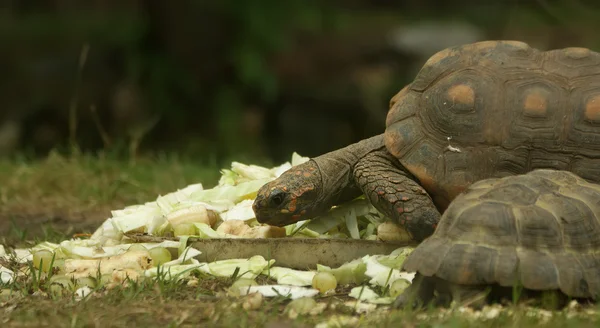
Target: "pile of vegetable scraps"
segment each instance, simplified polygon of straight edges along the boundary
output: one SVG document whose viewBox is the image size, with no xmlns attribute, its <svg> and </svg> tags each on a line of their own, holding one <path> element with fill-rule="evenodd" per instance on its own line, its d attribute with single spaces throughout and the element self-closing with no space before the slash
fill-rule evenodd
<svg viewBox="0 0 600 328">
<path fill-rule="evenodd" d="M 349 296 L 363 303 L 388 304 L 410 284 L 414 276 L 399 269 L 412 248 L 400 248 L 388 255 L 367 255 L 334 268 L 318 264 L 316 270 L 296 270 L 280 266 L 272 259 L 268 260 L 261 256 L 205 262 L 198 261 L 200 251 L 188 245 L 188 238 L 339 238 L 381 240 L 399 240 L 408 237 L 362 197 L 331 209 L 326 215 L 281 227 L 262 225 L 257 222 L 251 207 L 257 192 L 262 185 L 276 178 L 285 171 L 309 159 L 294 153 L 290 161 L 273 168 L 269 168 L 233 162 L 230 169 L 223 169 L 218 185 L 207 190 L 199 183 L 159 197 L 154 201 L 117 210 L 88 238 L 75 238 L 58 243 L 42 242 L 29 249 L 6 249 L 0 244 L 0 282 L 9 284 L 20 276 L 34 273 L 42 278 L 47 276 L 52 283 L 51 287 L 58 291 L 66 290 L 75 291 L 76 295 L 85 296 L 101 288 L 112 288 L 132 280 L 147 279 L 187 280 L 196 279 L 197 273 L 220 277 L 235 276 L 236 280 L 229 289 L 230 295 L 259 294 L 263 297 L 286 296 L 292 299 L 308 298 L 333 292 L 339 286 L 353 284 Z M 135 232 L 161 237 L 176 237 L 153 243 L 136 242 L 127 236 Z M 271 285 L 259 285 L 255 279 L 260 275 L 265 275 L 278 283 Z M 11 270 L 1 263 L 23 263 L 18 270 Z"/>
</svg>

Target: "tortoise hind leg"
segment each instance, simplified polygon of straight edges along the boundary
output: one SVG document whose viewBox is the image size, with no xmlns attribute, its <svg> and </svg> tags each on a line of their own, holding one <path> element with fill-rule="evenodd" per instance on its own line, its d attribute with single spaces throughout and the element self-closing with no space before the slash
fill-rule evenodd
<svg viewBox="0 0 600 328">
<path fill-rule="evenodd" d="M 447 290 L 451 297 L 452 301 L 463 306 L 468 306 L 475 309 L 480 309 L 488 303 L 488 297 L 491 291 L 491 286 L 468 286 L 455 284 L 447 282 Z"/>
<path fill-rule="evenodd" d="M 393 304 L 394 308 L 402 308 L 406 307 L 415 308 L 431 304 L 435 306 L 449 306 L 453 301 L 463 306 L 467 306 L 477 309 L 481 309 L 488 301 L 488 296 L 491 290 L 488 286 L 469 286 L 454 284 L 437 277 L 427 277 L 417 273 L 412 283 L 402 294 L 398 296 Z"/>
<path fill-rule="evenodd" d="M 417 272 L 410 286 L 407 287 L 395 300 L 393 304 L 393 308 L 403 308 L 408 307 L 413 309 L 428 305 L 434 298 L 435 282 L 429 277 L 423 276 Z"/>
<path fill-rule="evenodd" d="M 402 169 L 396 158 L 383 149 L 368 154 L 358 161 L 354 168 L 354 175 L 357 184 L 375 208 L 387 216 L 406 230 L 414 240 L 421 241 L 431 235 L 440 219 L 441 215 L 428 194 L 421 185 L 412 178 L 411 174 Z"/>
</svg>

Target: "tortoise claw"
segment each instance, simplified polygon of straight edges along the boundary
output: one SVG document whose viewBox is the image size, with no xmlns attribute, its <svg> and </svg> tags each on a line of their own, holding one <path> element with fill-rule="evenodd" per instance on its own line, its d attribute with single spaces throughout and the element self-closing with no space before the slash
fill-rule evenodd
<svg viewBox="0 0 600 328">
<path fill-rule="evenodd" d="M 396 298 L 392 306 L 395 309 L 409 309 L 413 310 L 419 308 L 419 304 L 414 298 L 410 297 L 405 293 L 403 293 Z"/>
</svg>

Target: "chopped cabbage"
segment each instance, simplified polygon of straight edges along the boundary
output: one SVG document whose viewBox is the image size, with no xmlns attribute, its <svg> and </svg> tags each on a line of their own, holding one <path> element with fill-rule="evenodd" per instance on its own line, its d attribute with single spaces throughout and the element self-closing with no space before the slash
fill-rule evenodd
<svg viewBox="0 0 600 328">
<path fill-rule="evenodd" d="M 207 263 L 194 263 L 190 264 L 183 264 L 173 265 L 166 267 L 153 267 L 144 271 L 144 275 L 147 277 L 160 277 L 160 279 L 169 280 L 180 280 L 189 276 L 193 272 L 197 270 L 205 273 L 210 274 L 210 272 L 208 269 Z"/>
<path fill-rule="evenodd" d="M 92 289 L 88 286 L 84 286 L 79 288 L 75 291 L 75 296 L 77 300 L 80 300 L 92 293 Z"/>
<path fill-rule="evenodd" d="M 276 279 L 278 284 L 286 285 L 299 286 L 309 286 L 312 284 L 312 280 L 316 273 L 317 272 L 312 271 L 308 271 L 294 270 L 289 268 L 281 267 L 272 267 L 267 271 L 263 271 L 263 274 L 272 277 Z"/>
<path fill-rule="evenodd" d="M 209 272 L 213 275 L 223 277 L 232 277 L 237 268 L 238 270 L 237 278 L 242 277 L 254 279 L 275 262 L 274 260 L 267 261 L 260 254 L 247 259 L 236 259 L 222 260 L 208 263 Z"/>
<path fill-rule="evenodd" d="M 333 269 L 327 266 L 317 264 L 317 270 L 324 272 L 329 272 L 333 274 L 340 285 L 355 284 L 359 284 L 364 282 L 369 279 L 365 274 L 367 267 L 366 263 L 361 259 L 357 259 L 350 262 L 344 264 L 337 268 Z"/>
<path fill-rule="evenodd" d="M 15 275 L 13 271 L 0 265 L 0 283 L 8 284 L 14 281 L 14 277 Z"/>
<path fill-rule="evenodd" d="M 60 243 L 59 246 L 49 250 L 55 251 L 58 258 L 65 258 L 69 257 L 76 258 L 99 258 L 119 255 L 125 253 L 133 244 L 130 243 L 126 244 L 120 244 L 112 246 L 98 246 L 94 244 L 94 241 L 90 240 L 68 240 Z M 172 248 L 177 249 L 180 244 L 176 241 L 166 240 L 159 243 L 136 243 L 143 246 L 147 249 L 158 247 Z"/>
<path fill-rule="evenodd" d="M 318 289 L 295 286 L 279 285 L 263 285 L 261 286 L 239 287 L 240 295 L 245 295 L 255 293 L 257 292 L 261 294 L 266 297 L 272 297 L 281 296 L 288 297 L 291 299 L 297 299 L 303 297 L 313 297 L 319 294 Z"/>
<path fill-rule="evenodd" d="M 148 230 L 149 226 L 158 226 L 166 220 L 160 208 L 156 205 L 150 205 L 141 207 L 132 212 L 113 217 L 111 222 L 116 229 L 123 233 L 132 231 L 141 228 L 147 228 L 143 230 Z"/>
<path fill-rule="evenodd" d="M 307 157 L 304 157 L 293 151 L 291 163 L 292 166 L 296 166 L 302 164 L 306 162 L 311 158 Z"/>
<path fill-rule="evenodd" d="M 239 237 L 234 235 L 222 233 L 215 230 L 211 227 L 208 225 L 204 223 L 197 223 L 193 224 L 198 228 L 198 237 L 205 239 L 220 238 L 237 238 Z"/>
<path fill-rule="evenodd" d="M 207 263 L 201 263 L 194 258 L 202 253 L 201 252 L 192 247 L 188 247 L 182 252 L 181 252 L 178 258 L 172 261 L 165 263 L 160 267 L 153 267 L 144 271 L 144 275 L 147 277 L 155 277 L 160 275 L 161 279 L 165 279 L 169 280 L 174 279 L 179 280 L 188 276 L 195 270 L 210 274 Z M 192 262 L 189 264 L 183 264 L 187 262 Z"/>
<path fill-rule="evenodd" d="M 230 185 L 223 185 L 210 189 L 193 192 L 190 198 L 195 201 L 210 201 L 215 199 L 228 200 L 236 203 L 244 199 L 249 199 L 254 198 L 257 192 L 263 185 L 272 180 L 272 178 L 265 178 L 263 179 L 247 181 L 234 186 Z"/>
<path fill-rule="evenodd" d="M 184 251 L 180 253 L 178 258 L 169 262 L 164 263 L 163 266 L 167 267 L 170 266 L 179 265 L 194 259 L 196 257 L 201 254 L 202 254 L 202 252 L 190 246 L 188 246 Z"/>
<path fill-rule="evenodd" d="M 256 218 L 252 208 L 253 200 L 249 199 L 245 199 L 230 208 L 226 211 L 221 214 L 221 218 L 223 221 L 232 220 L 239 220 L 248 221 Z"/>
<path fill-rule="evenodd" d="M 395 280 L 400 279 L 404 279 L 410 282 L 414 279 L 415 273 L 411 273 L 403 272 L 398 269 L 395 269 L 382 264 L 379 261 L 379 259 L 388 259 L 389 261 L 389 256 L 379 255 L 373 255 L 371 256 L 367 255 L 363 257 L 363 260 L 366 264 L 366 270 L 365 274 L 372 279 L 368 282 L 373 285 L 386 286 L 390 286 Z"/>
<path fill-rule="evenodd" d="M 30 250 L 28 249 L 14 249 L 15 255 L 15 260 L 19 263 L 25 263 L 33 261 L 33 256 Z"/>
<path fill-rule="evenodd" d="M 259 180 L 273 178 L 274 176 L 271 170 L 266 168 L 255 165 L 248 165 L 237 162 L 232 162 L 231 166 L 233 172 L 237 173 L 241 179 L 245 179 L 246 181 Z"/>
<path fill-rule="evenodd" d="M 345 216 L 345 221 L 349 232 L 351 237 L 354 239 L 360 239 L 360 233 L 358 227 L 358 223 L 356 215 L 354 209 L 350 209 L 350 210 Z"/>
<path fill-rule="evenodd" d="M 354 288 L 350 291 L 349 296 L 357 299 L 360 301 L 364 301 L 368 303 L 381 304 L 390 304 L 394 302 L 395 298 L 391 297 L 382 297 L 373 291 L 370 287 L 366 286 L 359 286 Z"/>
<path fill-rule="evenodd" d="M 318 264 L 316 271 L 302 271 L 273 265 L 275 261 L 257 255 L 247 259 L 233 259 L 204 263 L 196 259 L 202 252 L 187 245 L 189 236 L 180 236 L 178 241 L 167 240 L 160 243 L 132 243 L 126 234 L 130 232 L 143 232 L 153 235 L 168 235 L 173 232 L 170 220 L 181 213 L 176 211 L 192 212 L 191 207 L 202 206 L 211 212 L 209 223 L 193 221 L 199 238 L 241 238 L 228 230 L 219 228 L 239 220 L 250 230 L 262 231 L 269 228 L 256 220 L 252 207 L 257 192 L 266 183 L 275 179 L 292 167 L 306 162 L 310 159 L 293 152 L 291 161 L 272 168 L 233 162 L 230 169 L 223 169 L 217 186 L 206 190 L 201 183 L 193 184 L 173 192 L 158 196 L 155 201 L 111 211 L 111 217 L 104 221 L 89 239 L 73 239 L 55 243 L 43 242 L 29 249 L 15 249 L 18 262 L 23 263 L 32 261 L 32 252 L 46 250 L 54 252 L 56 259 L 67 262 L 72 267 L 78 263 L 87 263 L 126 253 L 132 245 L 140 245 L 147 249 L 163 247 L 177 250 L 178 257 L 157 267 L 142 267 L 143 276 L 177 280 L 187 277 L 194 271 L 220 277 L 233 277 L 254 279 L 261 274 L 277 279 L 277 285 L 241 287 L 241 295 L 257 292 L 266 297 L 283 296 L 292 298 L 313 297 L 320 293 L 317 289 L 303 287 L 312 285 L 313 277 L 319 272 L 332 273 L 340 285 L 366 284 L 352 289 L 350 296 L 372 304 L 390 304 L 393 300 L 391 296 L 382 297 L 368 286 L 389 286 L 399 279 L 404 279 L 410 283 L 415 275 L 401 271 L 402 264 L 412 249 L 404 248 L 396 250 L 389 255 L 372 255 L 359 258 L 334 268 Z M 345 204 L 336 206 L 320 217 L 291 224 L 284 227 L 286 237 L 377 239 L 378 229 L 388 219 L 375 209 L 365 197 L 361 196 Z M 7 283 L 14 280 L 15 272 L 0 266 L 0 281 Z M 0 244 L 0 257 L 8 257 L 6 250 Z M 283 236 L 283 228 L 276 234 L 270 234 L 266 237 Z M 264 232 L 250 237 L 265 236 Z M 81 289 L 82 296 L 90 291 Z"/>
</svg>

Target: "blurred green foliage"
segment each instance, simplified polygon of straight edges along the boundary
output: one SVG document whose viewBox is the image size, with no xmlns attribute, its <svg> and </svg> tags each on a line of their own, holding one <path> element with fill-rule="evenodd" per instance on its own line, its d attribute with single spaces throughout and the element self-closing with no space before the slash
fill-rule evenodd
<svg viewBox="0 0 600 328">
<path fill-rule="evenodd" d="M 231 132 L 242 130 L 241 123 L 242 112 L 244 104 L 240 100 L 248 93 L 255 95 L 255 101 L 262 103 L 270 103 L 276 99 L 278 92 L 278 80 L 268 60 L 274 55 L 290 46 L 294 35 L 304 32 L 313 33 L 318 33 L 328 28 L 336 27 L 337 17 L 335 10 L 325 2 L 310 2 L 299 0 L 280 1 L 276 0 L 265 0 L 259 5 L 253 0 L 226 0 L 220 2 L 221 9 L 237 24 L 236 35 L 230 40 L 231 44 L 225 57 L 231 62 L 237 83 L 227 84 L 220 87 L 216 94 L 214 109 L 217 113 L 218 134 L 220 138 L 220 145 L 227 147 L 226 152 L 240 154 L 244 149 L 257 150 L 251 146 L 253 141 L 245 142 L 237 134 Z"/>
<path fill-rule="evenodd" d="M 337 100 L 328 106 L 345 106 L 364 93 L 373 107 L 381 106 L 415 74 L 405 66 L 418 64 L 424 58 L 407 58 L 395 53 L 397 65 L 383 91 L 353 91 L 350 80 L 352 66 L 364 65 L 358 55 L 344 57 L 344 52 L 360 53 L 375 45 L 363 41 L 378 35 L 382 41 L 391 29 L 429 21 L 466 22 L 482 30 L 489 39 L 509 38 L 528 42 L 546 38 L 548 46 L 583 46 L 598 50 L 600 42 L 595 35 L 599 26 L 597 5 L 591 2 L 562 0 L 506 1 L 471 3 L 452 3 L 436 0 L 395 2 L 389 1 L 320 1 L 188 0 L 170 4 L 160 1 L 109 0 L 86 3 L 49 1 L 15 2 L 0 11 L 0 39 L 10 51 L 0 54 L 0 68 L 7 73 L 0 80 L 1 105 L 20 113 L 31 107 L 57 107 L 53 115 L 64 115 L 76 89 L 77 57 L 83 44 L 90 44 L 90 57 L 84 69 L 78 111 L 79 128 L 77 136 L 83 151 L 102 148 L 103 144 L 88 107 L 96 104 L 103 125 L 108 129 L 117 123 L 110 111 L 110 98 L 115 85 L 126 83 L 139 88 L 144 114 L 134 118 L 121 130 L 112 131 L 112 148 L 131 151 L 134 140 L 144 149 L 178 149 L 201 157 L 214 153 L 222 162 L 234 158 L 268 158 L 265 148 L 270 147 L 261 131 L 248 131 L 248 107 L 258 107 L 264 128 L 268 109 L 281 106 L 282 94 L 291 94 L 290 88 L 304 88 L 299 93 L 320 101 L 328 96 Z M 307 67 L 318 67 L 313 57 L 328 56 L 331 62 L 346 60 L 335 78 L 324 78 L 325 74 L 306 79 L 300 83 L 289 83 L 289 79 L 300 78 L 293 75 L 283 78 L 276 65 L 281 55 L 291 53 Z M 63 56 L 66 65 L 49 68 L 40 64 L 53 56 Z M 317 41 L 322 42 L 323 35 L 332 40 L 329 49 L 311 52 Z M 64 120 L 57 119 L 58 130 L 69 131 Z M 59 133 L 54 149 L 66 142 L 65 137 Z M 47 80 L 35 81 L 39 74 L 49 74 Z M 39 66 L 43 66 L 42 73 L 30 73 Z M 36 108 L 26 119 L 37 116 Z M 28 148 L 31 137 L 21 145 Z M 26 134 L 36 129 L 27 125 Z M 43 70 L 58 70 L 51 74 Z"/>
</svg>

